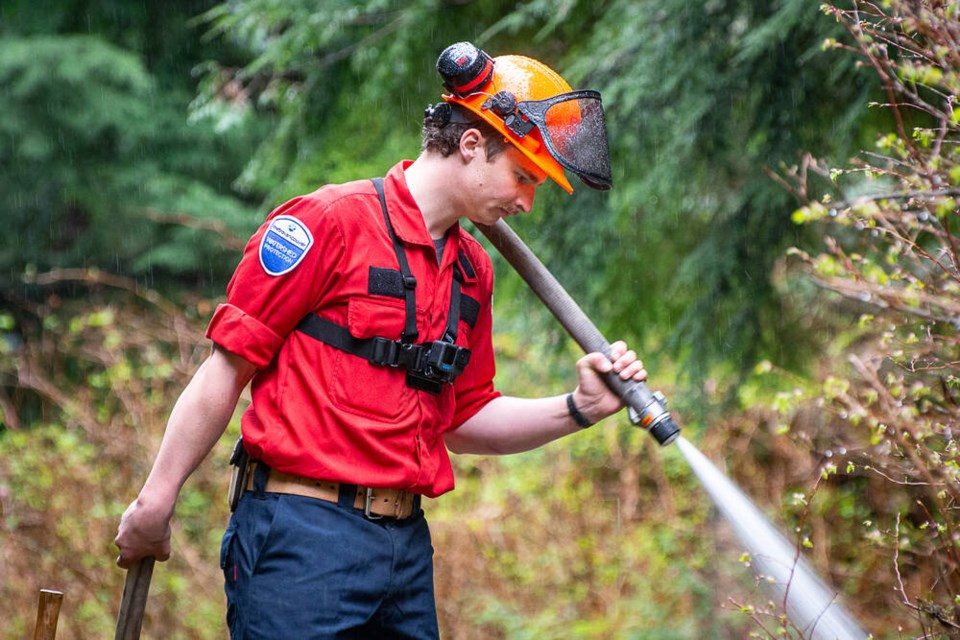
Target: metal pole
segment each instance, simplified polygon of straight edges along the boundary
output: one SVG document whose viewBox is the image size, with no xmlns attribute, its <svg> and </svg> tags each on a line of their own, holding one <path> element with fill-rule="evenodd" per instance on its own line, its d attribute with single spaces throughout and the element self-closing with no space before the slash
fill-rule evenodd
<svg viewBox="0 0 960 640">
<path fill-rule="evenodd" d="M 139 640 L 150 583 L 155 562 L 155 558 L 151 556 L 142 559 L 132 566 L 127 573 L 118 615 L 115 640 Z"/>
</svg>

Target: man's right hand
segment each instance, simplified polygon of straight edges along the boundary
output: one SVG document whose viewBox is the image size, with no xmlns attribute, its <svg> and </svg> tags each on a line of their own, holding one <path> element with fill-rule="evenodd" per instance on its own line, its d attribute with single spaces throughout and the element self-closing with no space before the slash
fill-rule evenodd
<svg viewBox="0 0 960 640">
<path fill-rule="evenodd" d="M 144 557 L 152 556 L 159 561 L 166 561 L 170 556 L 170 539 L 171 535 L 170 522 L 174 509 L 152 504 L 141 496 L 132 502 L 121 517 L 115 542 L 120 551 L 117 562 L 120 567 L 128 569 Z"/>
</svg>

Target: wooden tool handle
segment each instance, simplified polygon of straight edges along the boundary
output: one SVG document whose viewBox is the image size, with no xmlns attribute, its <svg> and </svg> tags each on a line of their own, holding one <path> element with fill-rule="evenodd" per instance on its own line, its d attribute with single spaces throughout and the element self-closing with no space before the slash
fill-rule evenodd
<svg viewBox="0 0 960 640">
<path fill-rule="evenodd" d="M 151 556 L 142 559 L 128 570 L 124 586 L 117 622 L 115 640 L 139 640 L 150 583 L 155 562 L 155 558 Z"/>
<path fill-rule="evenodd" d="M 43 589 L 40 592 L 37 620 L 35 628 L 34 640 L 54 640 L 56 633 L 58 623 L 58 619 L 63 597 L 63 593 L 58 591 Z"/>
</svg>

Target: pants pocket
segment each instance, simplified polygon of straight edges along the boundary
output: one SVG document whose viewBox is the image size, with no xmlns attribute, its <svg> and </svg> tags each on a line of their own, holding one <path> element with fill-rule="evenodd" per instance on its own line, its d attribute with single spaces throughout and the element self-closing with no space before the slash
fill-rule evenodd
<svg viewBox="0 0 960 640">
<path fill-rule="evenodd" d="M 237 628 L 237 604 L 236 600 L 237 566 L 234 558 L 233 545 L 237 527 L 235 519 L 232 515 L 223 536 L 220 551 L 220 564 L 224 577 L 224 589 L 227 601 L 226 620 L 230 635 L 233 640 L 239 640 L 243 634 Z"/>
<path fill-rule="evenodd" d="M 236 531 L 236 523 L 234 517 L 231 516 L 221 542 L 219 562 L 222 570 L 226 571 L 235 565 L 232 558 L 231 547 Z"/>
<path fill-rule="evenodd" d="M 269 494 L 263 499 L 256 498 L 249 491 L 242 498 L 228 524 L 221 543 L 220 563 L 224 576 L 224 587 L 227 603 L 227 613 L 226 618 L 232 640 L 240 640 L 249 633 L 250 614 L 250 585 L 260 554 L 272 528 L 278 502 L 275 495 Z"/>
</svg>

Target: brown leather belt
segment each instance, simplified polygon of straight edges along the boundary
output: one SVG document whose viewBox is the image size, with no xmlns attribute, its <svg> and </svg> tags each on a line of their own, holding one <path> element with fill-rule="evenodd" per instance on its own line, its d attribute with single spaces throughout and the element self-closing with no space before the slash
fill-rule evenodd
<svg viewBox="0 0 960 640">
<path fill-rule="evenodd" d="M 401 490 L 368 487 L 356 485 L 356 493 L 353 503 L 354 508 L 362 510 L 365 516 L 371 519 L 382 517 L 389 517 L 403 519 L 410 517 L 414 511 L 416 494 Z M 349 487 L 338 482 L 314 479 L 285 473 L 270 469 L 265 492 L 305 496 L 335 503 L 339 502 L 341 487 Z M 251 464 L 246 485 L 247 490 L 253 490 L 255 462 Z"/>
</svg>

